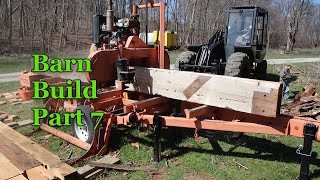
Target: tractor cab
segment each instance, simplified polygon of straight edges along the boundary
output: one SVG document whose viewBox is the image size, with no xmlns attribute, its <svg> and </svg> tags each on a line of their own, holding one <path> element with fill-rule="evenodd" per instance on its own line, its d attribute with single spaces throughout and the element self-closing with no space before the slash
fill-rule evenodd
<svg viewBox="0 0 320 180">
<path fill-rule="evenodd" d="M 266 79 L 267 62 L 264 58 L 266 54 L 268 18 L 268 11 L 262 8 L 255 6 L 242 6 L 240 7 L 232 7 L 227 12 L 226 24 L 225 25 L 226 28 L 224 32 L 219 30 L 215 32 L 208 42 L 207 44 L 197 45 L 192 45 L 187 47 L 188 51 L 181 53 L 176 62 L 175 67 L 182 71 L 192 71 L 204 73 L 210 73 L 229 76 L 248 78 L 252 77 L 258 79 Z"/>
<path fill-rule="evenodd" d="M 262 61 L 266 54 L 267 36 L 268 13 L 265 9 L 255 6 L 242 6 L 240 7 L 234 7 L 230 8 L 228 12 L 226 26 L 225 44 L 225 48 L 226 58 L 230 57 L 233 53 L 237 52 L 241 52 L 245 53 L 253 60 L 258 63 Z"/>
</svg>

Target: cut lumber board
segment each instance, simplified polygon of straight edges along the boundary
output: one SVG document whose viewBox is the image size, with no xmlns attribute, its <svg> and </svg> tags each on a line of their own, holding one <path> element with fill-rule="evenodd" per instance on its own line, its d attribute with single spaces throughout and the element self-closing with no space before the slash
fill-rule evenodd
<svg viewBox="0 0 320 180">
<path fill-rule="evenodd" d="M 237 111 L 260 115 L 270 117 L 276 117 L 279 113 L 281 104 L 280 101 L 282 89 L 281 84 L 277 82 L 273 82 L 257 80 L 223 76 L 201 73 L 190 72 L 160 69 L 135 67 L 135 80 L 133 83 L 129 84 L 127 90 L 140 92 L 149 94 L 158 95 L 169 98 L 207 105 L 223 108 L 231 109 Z"/>
<path fill-rule="evenodd" d="M 4 119 L 3 122 L 4 123 L 6 124 L 14 122 L 13 121 L 13 119 L 8 117 L 9 118 Z"/>
<path fill-rule="evenodd" d="M 1 97 L 5 97 L 11 95 L 11 93 L 2 93 L 0 96 Z"/>
<path fill-rule="evenodd" d="M 42 164 L 33 157 L 18 146 L 11 141 L 7 139 L 4 135 L 0 134 L 1 143 L 0 144 L 0 153 L 5 157 L 15 166 L 20 170 L 24 172 L 25 171 L 27 170 L 41 165 Z"/>
<path fill-rule="evenodd" d="M 54 180 L 56 179 L 55 175 L 42 166 L 38 166 L 38 167 L 33 168 L 26 171 L 26 174 L 29 180 Z"/>
<path fill-rule="evenodd" d="M 19 93 L 17 92 L 12 92 L 10 93 L 6 93 L 2 94 L 6 99 L 8 101 L 13 105 L 20 105 L 23 101 L 19 95 Z"/>
<path fill-rule="evenodd" d="M 5 156 L 0 153 L 0 162 L 1 166 L 0 171 L 0 178 L 1 180 L 4 179 L 8 179 L 19 175 L 23 173 L 23 171 L 19 170 L 16 166 L 11 163 L 10 160 L 5 157 Z"/>
<path fill-rule="evenodd" d="M 19 118 L 18 115 L 9 115 L 8 119 L 9 118 L 15 120 Z"/>
<path fill-rule="evenodd" d="M 29 180 L 22 175 L 18 175 L 18 176 L 13 177 L 8 180 Z"/>
<path fill-rule="evenodd" d="M 34 121 L 30 119 L 27 120 L 19 121 L 6 124 L 7 125 L 12 128 L 24 127 L 25 126 L 30 125 L 34 123 Z"/>
<path fill-rule="evenodd" d="M 2 122 L 10 116 L 7 114 L 0 114 L 0 121 Z"/>
<path fill-rule="evenodd" d="M 93 167 L 89 165 L 86 165 L 77 169 L 79 176 L 84 178 L 87 179 L 91 178 L 93 176 L 97 175 L 103 171 L 97 167 Z M 120 159 L 113 156 L 107 155 L 102 158 L 94 162 L 110 164 L 114 164 L 119 162 L 120 160 Z"/>
<path fill-rule="evenodd" d="M 28 138 L 17 132 L 8 126 L 0 122 L 0 134 L 5 135 L 7 139 L 11 140 L 11 141 L 17 145 L 22 149 L 27 152 L 31 155 L 37 160 L 41 163 L 48 168 L 48 170 L 54 174 L 54 175 L 63 180 L 64 179 L 76 179 L 77 177 L 77 171 L 73 168 L 67 164 L 61 161 L 59 157 L 50 152 L 41 146 L 32 141 Z"/>
</svg>

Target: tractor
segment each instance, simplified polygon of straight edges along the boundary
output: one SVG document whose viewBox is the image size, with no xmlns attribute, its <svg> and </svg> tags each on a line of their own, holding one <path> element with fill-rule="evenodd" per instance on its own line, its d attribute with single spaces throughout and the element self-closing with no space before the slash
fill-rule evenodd
<svg viewBox="0 0 320 180">
<path fill-rule="evenodd" d="M 266 54 L 268 19 L 268 11 L 260 7 L 254 6 L 240 6 L 238 7 L 231 7 L 227 12 L 226 27 L 224 32 L 220 30 L 216 31 L 207 44 L 201 45 L 191 45 L 187 47 L 188 51 L 181 53 L 177 59 L 175 66 L 178 69 L 182 71 L 191 71 L 204 73 L 208 73 L 245 78 L 251 78 L 252 76 L 257 79 L 265 79 L 267 68 L 267 62 L 264 58 Z"/>
</svg>

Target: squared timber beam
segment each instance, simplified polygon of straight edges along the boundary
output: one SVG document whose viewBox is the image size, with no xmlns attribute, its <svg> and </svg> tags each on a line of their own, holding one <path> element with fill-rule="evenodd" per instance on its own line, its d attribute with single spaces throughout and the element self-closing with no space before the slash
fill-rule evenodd
<svg viewBox="0 0 320 180">
<path fill-rule="evenodd" d="M 280 111 L 282 86 L 277 82 L 273 82 L 249 79 L 215 75 L 209 74 L 190 72 L 170 70 L 150 68 L 135 67 L 136 73 L 134 82 L 128 85 L 126 90 L 139 92 L 161 96 L 174 99 L 223 108 L 230 109 L 237 111 L 269 117 L 277 117 Z"/>
</svg>

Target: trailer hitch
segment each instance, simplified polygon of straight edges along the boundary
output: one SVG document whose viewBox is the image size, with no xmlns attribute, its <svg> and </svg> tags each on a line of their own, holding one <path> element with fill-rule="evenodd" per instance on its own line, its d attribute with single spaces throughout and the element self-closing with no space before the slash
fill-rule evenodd
<svg viewBox="0 0 320 180">
<path fill-rule="evenodd" d="M 161 158 L 161 135 L 162 121 L 162 117 L 161 117 L 159 112 L 155 112 L 154 115 L 153 121 L 154 129 L 154 161 L 156 163 L 160 162 Z"/>
<path fill-rule="evenodd" d="M 310 164 L 312 152 L 312 146 L 313 140 L 315 140 L 316 135 L 318 131 L 318 127 L 312 123 L 308 123 L 304 125 L 304 142 L 303 147 L 301 144 L 299 147 L 296 152 L 297 152 L 297 154 L 301 155 L 301 162 L 300 175 L 299 179 L 302 180 L 310 180 Z"/>
</svg>

